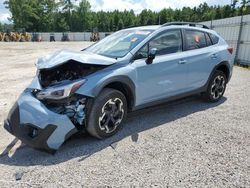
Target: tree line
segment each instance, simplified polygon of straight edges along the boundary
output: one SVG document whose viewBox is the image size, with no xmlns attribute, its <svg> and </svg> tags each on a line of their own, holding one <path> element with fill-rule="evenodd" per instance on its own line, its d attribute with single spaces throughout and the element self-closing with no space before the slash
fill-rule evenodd
<svg viewBox="0 0 250 188">
<path fill-rule="evenodd" d="M 10 26 L 0 24 L 0 29 L 7 27 L 15 29 L 24 28 L 29 32 L 65 32 L 67 31 L 78 32 L 98 30 L 100 32 L 111 32 L 130 27 L 144 25 L 150 25 L 161 24 L 173 21 L 186 21 L 197 22 L 225 18 L 242 15 L 250 14 L 250 5 L 249 7 L 250 0 L 233 0 L 232 4 L 223 6 L 210 6 L 206 3 L 201 4 L 193 8 L 187 7 L 180 9 L 165 8 L 158 12 L 144 9 L 140 14 L 135 14 L 133 10 L 117 11 L 119 10 L 105 12 L 101 11 L 95 12 L 91 10 L 91 6 L 88 0 L 78 0 L 78 3 L 75 3 L 71 0 L 13 0 L 6 0 L 4 3 L 6 7 L 11 13 L 11 17 L 12 25 Z"/>
</svg>

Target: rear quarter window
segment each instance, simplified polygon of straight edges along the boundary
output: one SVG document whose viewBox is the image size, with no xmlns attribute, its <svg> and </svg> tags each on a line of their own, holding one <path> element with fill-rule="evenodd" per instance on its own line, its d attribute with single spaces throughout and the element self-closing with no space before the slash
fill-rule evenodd
<svg viewBox="0 0 250 188">
<path fill-rule="evenodd" d="M 218 37 L 215 35 L 210 33 L 209 35 L 211 39 L 213 44 L 217 44 L 219 41 L 219 37 Z"/>
</svg>

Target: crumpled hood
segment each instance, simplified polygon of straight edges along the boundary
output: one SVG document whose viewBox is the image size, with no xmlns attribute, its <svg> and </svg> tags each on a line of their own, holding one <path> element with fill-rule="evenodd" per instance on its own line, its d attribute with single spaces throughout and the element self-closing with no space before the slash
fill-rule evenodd
<svg viewBox="0 0 250 188">
<path fill-rule="evenodd" d="M 82 51 L 64 50 L 60 50 L 45 56 L 38 59 L 37 64 L 36 62 L 37 69 L 47 69 L 60 65 L 69 61 L 69 60 L 73 60 L 84 64 L 106 65 L 109 65 L 113 64 L 117 62 L 116 59 L 110 58 L 103 56 L 87 52 Z"/>
</svg>

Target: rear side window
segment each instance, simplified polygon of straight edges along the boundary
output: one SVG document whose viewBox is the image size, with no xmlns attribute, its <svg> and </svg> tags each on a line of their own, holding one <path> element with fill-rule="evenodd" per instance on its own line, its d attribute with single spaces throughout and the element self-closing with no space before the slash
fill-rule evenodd
<svg viewBox="0 0 250 188">
<path fill-rule="evenodd" d="M 203 32 L 192 30 L 186 30 L 186 46 L 187 50 L 190 50 L 202 48 L 207 46 L 205 35 Z"/>
<path fill-rule="evenodd" d="M 211 39 L 213 44 L 217 44 L 219 40 L 219 39 L 216 35 L 210 34 L 209 35 Z"/>
</svg>

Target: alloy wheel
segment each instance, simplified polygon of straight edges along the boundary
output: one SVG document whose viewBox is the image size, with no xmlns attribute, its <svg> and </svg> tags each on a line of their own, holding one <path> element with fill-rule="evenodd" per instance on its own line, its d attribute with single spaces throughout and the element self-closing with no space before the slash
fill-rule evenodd
<svg viewBox="0 0 250 188">
<path fill-rule="evenodd" d="M 221 75 L 219 75 L 215 77 L 211 87 L 211 95 L 214 100 L 218 99 L 219 98 L 223 95 L 225 89 L 225 85 L 226 83 L 225 78 Z"/>
<path fill-rule="evenodd" d="M 124 106 L 122 100 L 118 98 L 113 98 L 115 99 L 110 99 L 103 105 L 100 116 L 99 117 L 99 125 L 100 129 L 106 133 L 110 133 L 114 131 L 122 121 L 124 114 Z"/>
</svg>

